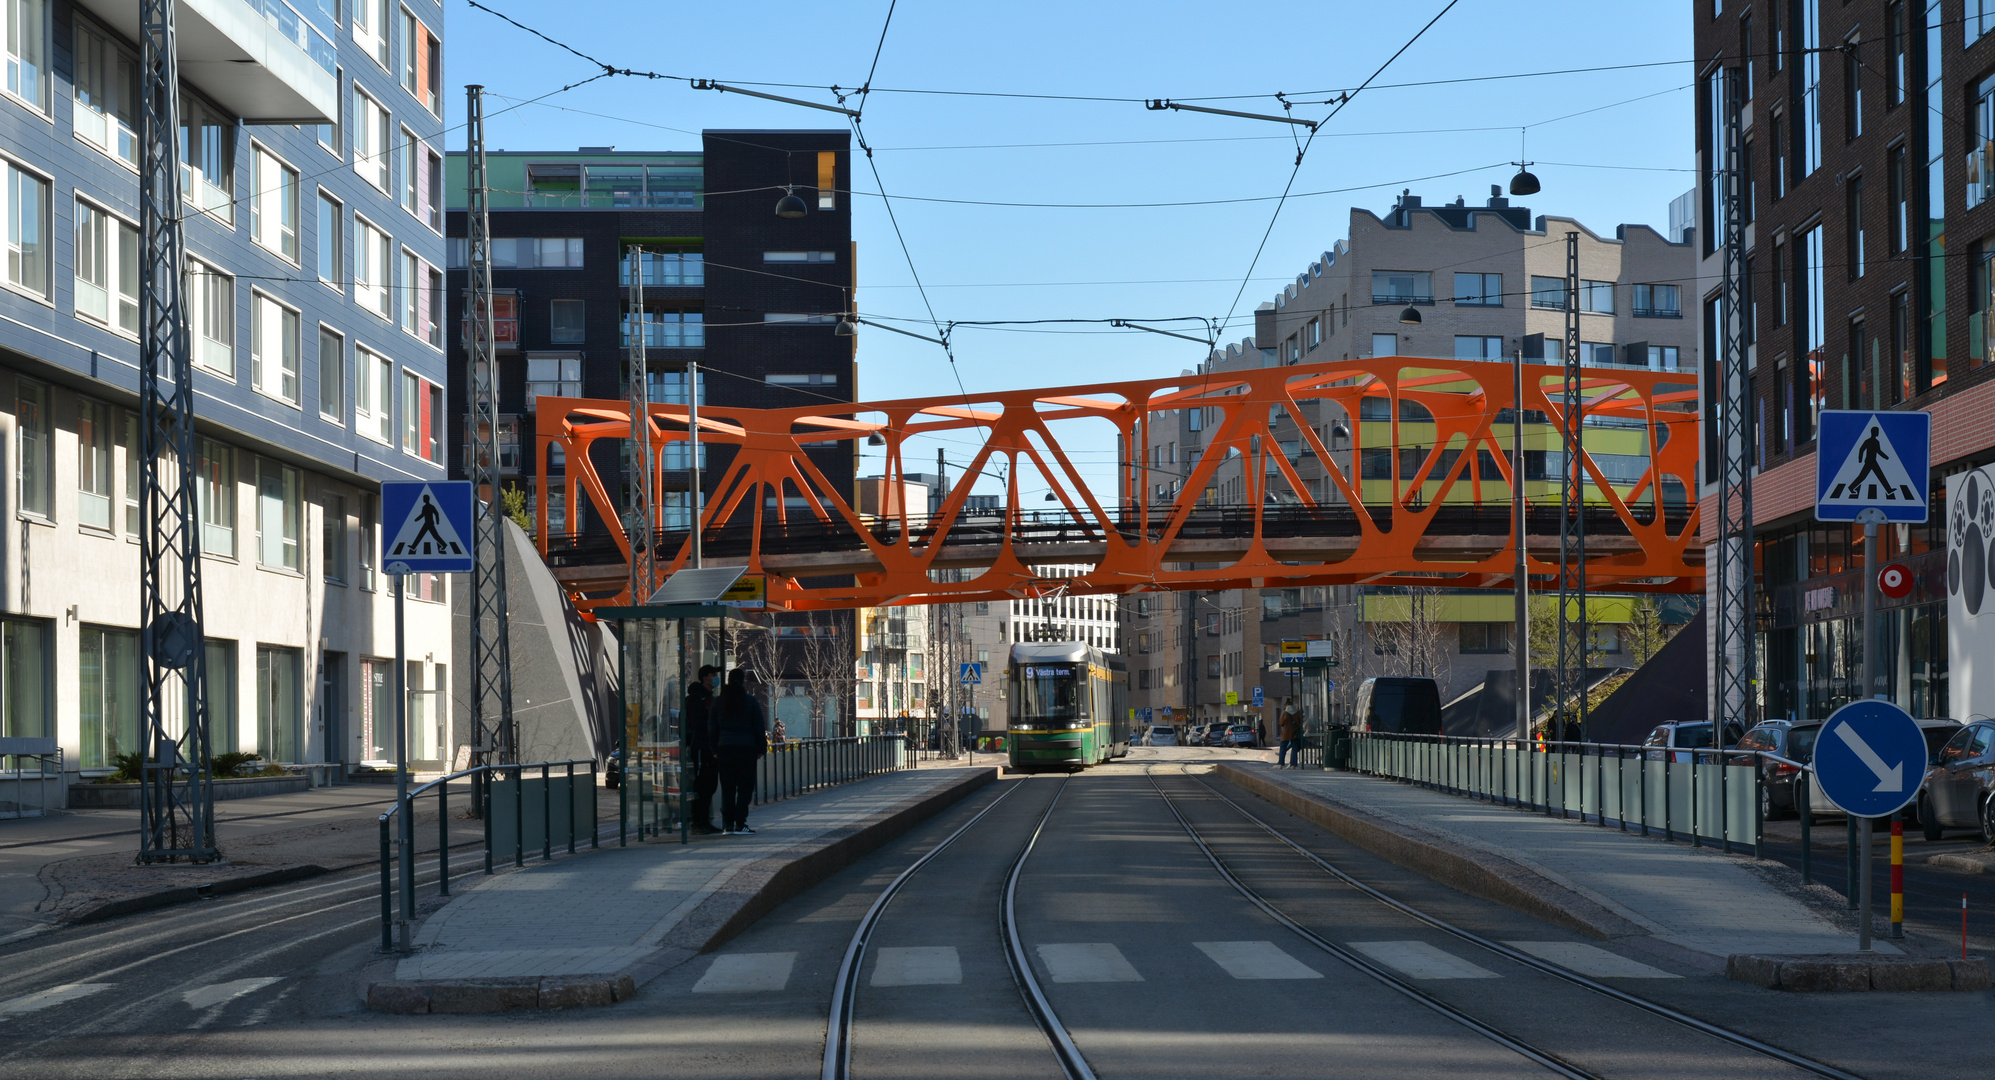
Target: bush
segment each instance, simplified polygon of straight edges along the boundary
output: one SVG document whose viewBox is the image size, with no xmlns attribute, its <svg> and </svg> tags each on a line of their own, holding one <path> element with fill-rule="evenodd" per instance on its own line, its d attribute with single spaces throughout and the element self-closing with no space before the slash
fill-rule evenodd
<svg viewBox="0 0 1995 1080">
<path fill-rule="evenodd" d="M 136 752 L 115 754 L 113 758 L 114 772 L 107 777 L 103 778 L 102 782 L 128 783 L 141 781 L 143 777 L 142 769 L 143 765 L 140 755 Z"/>
<path fill-rule="evenodd" d="M 243 767 L 259 759 L 259 755 L 252 752 L 235 751 L 217 755 L 212 759 L 211 774 L 218 778 L 236 777 L 242 773 Z"/>
</svg>

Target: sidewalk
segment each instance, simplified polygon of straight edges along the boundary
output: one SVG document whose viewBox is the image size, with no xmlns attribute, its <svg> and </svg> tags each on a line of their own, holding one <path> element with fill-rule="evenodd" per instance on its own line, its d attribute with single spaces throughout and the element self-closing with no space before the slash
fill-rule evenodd
<svg viewBox="0 0 1995 1080">
<path fill-rule="evenodd" d="M 612 1002 L 628 997 L 635 987 L 737 933 L 768 910 L 995 778 L 995 768 L 927 764 L 922 768 L 891 773 L 754 809 L 750 816 L 753 835 L 700 837 L 690 844 L 654 840 L 619 848 L 611 840 L 599 851 L 477 881 L 425 920 L 413 936 L 414 954 L 378 966 L 368 994 L 369 1007 L 390 1012 L 478 1012 Z"/>
<path fill-rule="evenodd" d="M 1642 934 L 1718 959 L 1740 954 L 1843 954 L 1857 952 L 1854 931 L 1837 926 L 1774 881 L 1772 864 L 1602 827 L 1445 794 L 1390 780 L 1345 772 L 1273 769 L 1262 764 L 1222 764 L 1219 776 L 1285 805 L 1298 796 L 1330 812 L 1331 820 L 1307 815 L 1387 858 L 1448 884 L 1600 937 Z M 1875 952 L 1897 954 L 1901 949 L 1878 940 Z"/>
</svg>

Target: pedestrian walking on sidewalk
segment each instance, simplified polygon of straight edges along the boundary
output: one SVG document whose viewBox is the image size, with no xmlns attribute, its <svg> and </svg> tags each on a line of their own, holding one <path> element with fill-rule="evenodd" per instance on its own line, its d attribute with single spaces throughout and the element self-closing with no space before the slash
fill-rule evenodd
<svg viewBox="0 0 1995 1080">
<path fill-rule="evenodd" d="M 688 765 L 693 771 L 692 785 L 693 795 L 689 810 L 690 830 L 698 834 L 715 834 L 721 831 L 712 822 L 712 802 L 719 783 L 719 763 L 716 750 L 712 710 L 715 690 L 722 670 L 715 665 L 704 665 L 699 670 L 697 678 L 685 695 L 682 716 L 684 727 L 684 747 Z"/>
<path fill-rule="evenodd" d="M 1291 698 L 1284 698 L 1278 729 L 1279 745 L 1277 767 L 1299 767 L 1299 746 L 1301 723 L 1299 711 Z"/>
<path fill-rule="evenodd" d="M 724 833 L 753 833 L 745 821 L 755 791 L 757 762 L 767 751 L 769 732 L 768 717 L 751 691 L 757 680 L 747 667 L 737 667 L 728 673 L 726 685 L 717 699 L 714 708 L 722 824 Z"/>
</svg>

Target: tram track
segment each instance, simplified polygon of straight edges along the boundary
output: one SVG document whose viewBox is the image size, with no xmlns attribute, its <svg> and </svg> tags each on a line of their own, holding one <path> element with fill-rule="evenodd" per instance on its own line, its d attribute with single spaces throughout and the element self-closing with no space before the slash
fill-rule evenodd
<svg viewBox="0 0 1995 1080">
<path fill-rule="evenodd" d="M 1193 782 L 1310 866 L 1359 894 L 1412 920 L 1497 957 L 1759 1057 L 1825 1080 L 1862 1080 L 1857 1075 L 1653 1001 L 1471 931 L 1389 895 L 1322 858 L 1204 780 L 1181 769 L 1179 775 Z M 1512 1030 L 1507 1030 L 1424 989 L 1367 956 L 1321 936 L 1253 886 L 1237 866 L 1230 864 L 1158 781 L 1156 766 L 1149 766 L 1144 773 L 1161 800 L 1221 878 L 1265 914 L 1312 945 L 1403 996 L 1564 1077 L 1599 1080 L 1600 1074 Z"/>
</svg>

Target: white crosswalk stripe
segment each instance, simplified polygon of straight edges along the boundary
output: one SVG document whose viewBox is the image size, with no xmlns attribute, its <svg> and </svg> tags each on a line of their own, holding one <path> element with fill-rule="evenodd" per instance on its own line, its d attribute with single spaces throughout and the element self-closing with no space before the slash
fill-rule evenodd
<svg viewBox="0 0 1995 1080">
<path fill-rule="evenodd" d="M 1231 941 L 1227 942 L 1194 942 L 1195 946 L 1237 980 L 1289 980 L 1322 978 L 1321 973 L 1300 962 L 1269 941 Z"/>
<path fill-rule="evenodd" d="M 1505 943 L 1511 947 L 1559 965 L 1581 975 L 1598 978 L 1672 979 L 1679 976 L 1585 943 L 1558 941 L 1510 941 Z"/>
<path fill-rule="evenodd" d="M 59 985 L 27 995 L 0 1002 L 0 1023 L 15 1016 L 34 1012 L 67 1002 L 81 999 L 111 988 L 113 984 L 95 983 L 74 983 Z"/>
<path fill-rule="evenodd" d="M 184 1003 L 195 1010 L 204 1010 L 233 1000 L 281 981 L 281 977 L 261 977 L 244 979 L 209 985 L 186 991 L 182 995 Z"/>
<path fill-rule="evenodd" d="M 1143 978 L 1112 943 L 1039 944 L 1036 950 L 1054 982 L 1064 983 L 1143 982 Z"/>
<path fill-rule="evenodd" d="M 960 958 L 957 949 L 951 946 L 932 947 L 896 947 L 879 949 L 870 985 L 877 987 L 946 985 L 960 984 L 963 980 Z"/>
<path fill-rule="evenodd" d="M 1498 978 L 1495 973 L 1453 955 L 1423 941 L 1379 941 L 1375 942 L 1350 942 L 1350 946 L 1375 960 L 1416 979 L 1426 980 Z"/>
<path fill-rule="evenodd" d="M 692 988 L 693 993 L 726 993 L 764 991 L 779 991 L 785 988 L 798 953 L 786 952 L 743 954 L 725 954 L 718 956 Z"/>
</svg>

